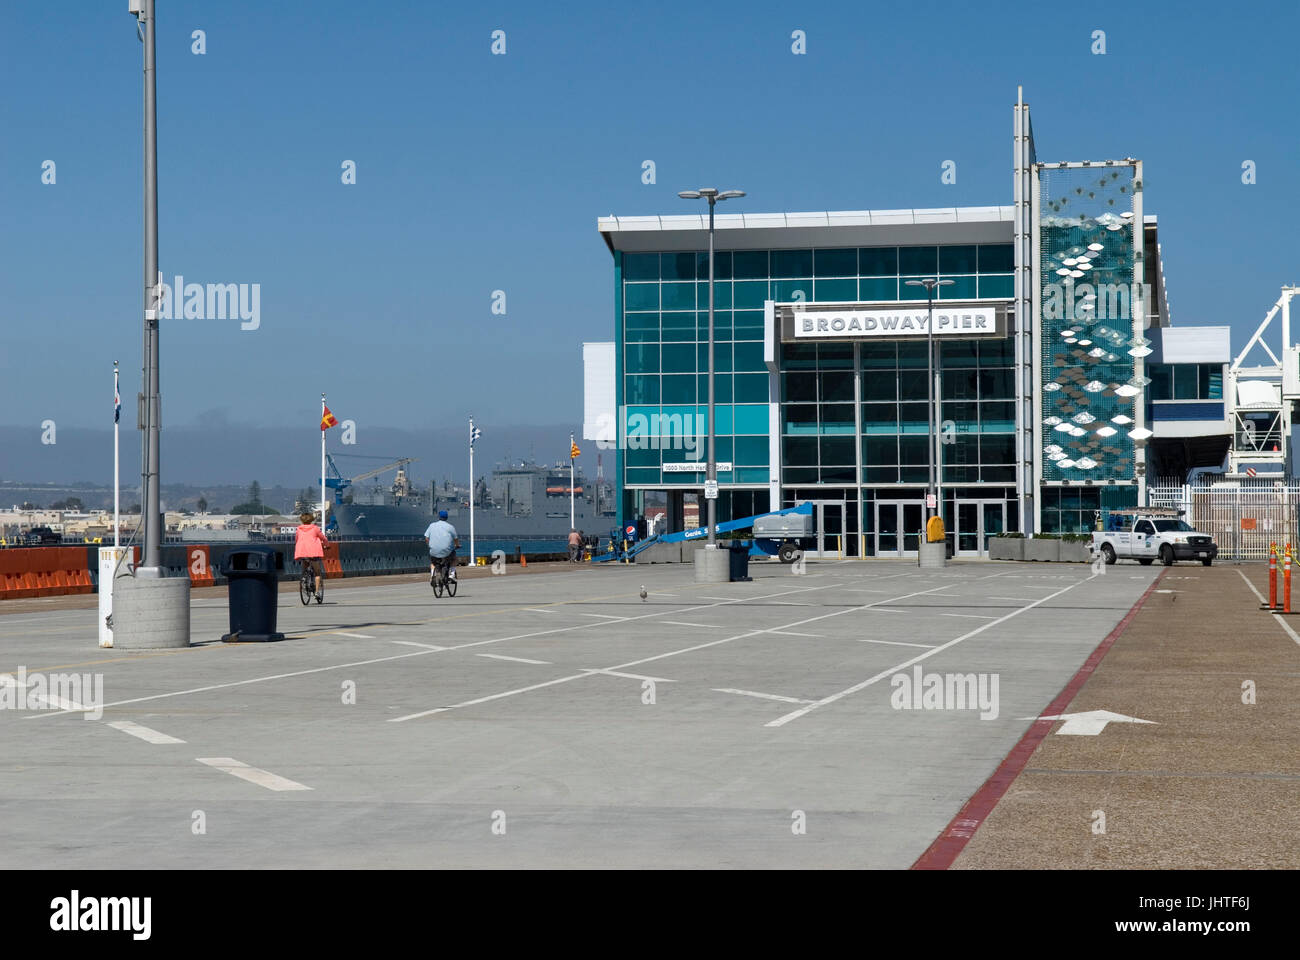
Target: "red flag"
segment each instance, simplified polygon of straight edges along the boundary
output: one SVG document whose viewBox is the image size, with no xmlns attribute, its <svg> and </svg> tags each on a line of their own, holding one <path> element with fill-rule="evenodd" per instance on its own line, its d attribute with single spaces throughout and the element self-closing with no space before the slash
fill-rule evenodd
<svg viewBox="0 0 1300 960">
<path fill-rule="evenodd" d="M 338 421 L 330 411 L 328 406 L 324 406 L 320 427 L 323 432 L 333 426 L 337 425 Z"/>
</svg>

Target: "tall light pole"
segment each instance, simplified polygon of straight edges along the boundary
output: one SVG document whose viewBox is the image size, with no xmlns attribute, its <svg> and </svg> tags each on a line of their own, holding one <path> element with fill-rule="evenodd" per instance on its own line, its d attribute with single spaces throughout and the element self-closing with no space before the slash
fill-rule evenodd
<svg viewBox="0 0 1300 960">
<path fill-rule="evenodd" d="M 144 533 L 143 556 L 137 575 L 156 578 L 165 575 L 161 565 L 160 472 L 159 317 L 161 302 L 161 281 L 158 264 L 157 129 L 155 48 L 155 0 L 130 0 L 130 10 L 137 15 L 144 48 L 144 360 L 143 378 L 145 435 L 143 447 L 143 519 Z"/>
<path fill-rule="evenodd" d="M 933 496 L 935 504 L 934 510 L 941 514 L 941 506 L 938 500 L 937 475 L 937 436 L 936 425 L 939 421 L 935 404 L 936 397 L 940 392 L 936 387 L 934 356 L 933 313 L 934 292 L 936 287 L 951 285 L 955 282 L 949 279 L 926 278 L 905 281 L 907 286 L 923 286 L 927 289 L 928 309 L 927 336 L 927 375 L 929 428 L 928 455 L 929 477 L 927 491 L 927 503 L 926 514 L 927 522 L 932 515 L 928 497 Z"/>
<path fill-rule="evenodd" d="M 701 188 L 697 190 L 682 191 L 677 195 L 684 199 L 707 198 L 709 214 L 708 235 L 708 402 L 706 488 L 707 512 L 707 543 L 711 549 L 716 549 L 716 497 L 717 493 L 715 439 L 714 280 L 714 222 L 716 201 L 744 197 L 746 192 L 738 190 L 719 191 L 715 188 Z"/>
<path fill-rule="evenodd" d="M 190 646 L 190 581 L 188 576 L 169 577 L 162 564 L 161 549 L 163 522 L 160 513 L 160 456 L 159 343 L 162 284 L 158 266 L 157 127 L 155 37 L 156 33 L 155 0 L 129 0 L 128 9 L 137 19 L 137 34 L 144 47 L 144 162 L 143 203 L 144 345 L 140 419 L 145 435 L 142 445 L 142 521 L 144 528 L 142 564 L 134 569 L 134 576 L 118 575 L 118 565 L 104 571 L 99 588 L 103 591 L 106 579 L 112 592 L 108 643 L 100 644 L 139 650 Z"/>
</svg>

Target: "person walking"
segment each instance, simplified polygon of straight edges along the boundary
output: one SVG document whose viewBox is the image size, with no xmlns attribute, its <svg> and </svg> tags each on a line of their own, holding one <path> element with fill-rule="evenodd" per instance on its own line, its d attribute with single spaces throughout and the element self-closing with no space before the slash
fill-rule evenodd
<svg viewBox="0 0 1300 960">
<path fill-rule="evenodd" d="M 581 542 L 581 536 L 576 529 L 572 528 L 568 537 L 569 559 L 571 563 L 575 563 L 579 562 Z"/>
</svg>

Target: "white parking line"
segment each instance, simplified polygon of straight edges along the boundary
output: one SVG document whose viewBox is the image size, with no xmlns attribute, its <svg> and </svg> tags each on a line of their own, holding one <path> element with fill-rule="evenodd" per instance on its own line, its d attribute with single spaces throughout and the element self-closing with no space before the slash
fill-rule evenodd
<svg viewBox="0 0 1300 960">
<path fill-rule="evenodd" d="M 777 695 L 731 688 L 713 688 L 714 692 L 718 692 L 741 695 L 789 703 L 811 704 L 813 701 L 806 699 L 795 698 Z"/>
<path fill-rule="evenodd" d="M 794 711 L 768 723 L 766 727 L 780 727 L 821 707 L 860 691 L 884 678 L 889 677 L 925 659 L 977 635 L 994 626 L 1035 607 L 1079 585 L 1094 579 L 1096 574 L 1085 579 L 1077 581 L 1057 590 L 1053 593 L 986 624 L 900 664 L 885 670 L 857 684 Z"/>
<path fill-rule="evenodd" d="M 334 631 L 335 634 L 351 638 L 366 639 L 374 639 L 373 635 L 369 635 L 347 632 L 339 630 L 341 631 Z"/>
<path fill-rule="evenodd" d="M 549 614 L 553 614 L 557 611 L 541 608 L 534 608 L 530 607 L 528 608 L 523 608 L 523 612 L 529 612 Z"/>
<path fill-rule="evenodd" d="M 651 676 L 622 672 L 609 668 L 588 668 L 584 672 L 588 674 L 601 674 L 644 681 L 649 681 L 667 683 L 677 682 L 671 679 Z"/>
<path fill-rule="evenodd" d="M 667 625 L 676 625 L 680 626 L 704 628 L 719 629 L 724 629 L 724 625 L 705 624 L 688 622 L 664 620 L 660 622 Z"/>
<path fill-rule="evenodd" d="M 402 722 L 465 707 L 472 706 L 588 677 L 598 672 L 613 673 L 622 667 L 635 666 L 639 663 L 726 643 L 733 640 L 769 631 L 757 630 L 665 653 L 639 661 L 615 665 L 601 670 L 586 670 L 582 672 L 531 685 L 441 707 L 427 710 L 395 718 L 390 718 L 388 722 Z M 571 630 L 584 629 L 589 626 L 598 626 L 596 623 L 559 628 L 511 637 L 467 643 L 451 648 L 456 650 L 488 643 L 500 642 L 506 639 L 522 639 L 567 632 Z M 768 595 L 750 598 L 731 598 L 723 602 L 722 605 L 741 603 L 747 600 L 760 600 L 795 592 L 806 592 L 827 589 L 823 586 L 797 588 Z M 684 608 L 684 612 L 702 609 L 711 609 L 718 604 L 710 604 Z M 629 620 L 642 620 L 662 615 L 658 613 L 625 618 Z M 837 616 L 851 611 L 842 610 L 824 616 Z M 799 621 L 792 626 L 808 621 Z M 905 596 L 913 596 L 919 594 L 909 594 Z M 823 619 L 819 617 L 811 619 Z"/>
<path fill-rule="evenodd" d="M 550 665 L 551 662 L 512 656 L 488 653 L 480 653 L 475 656 L 486 658 L 537 665 Z"/>
<path fill-rule="evenodd" d="M 821 638 L 821 635 L 816 635 L 791 631 L 779 630 L 770 630 L 769 633 L 790 636 L 794 636 L 806 638 Z"/>
<path fill-rule="evenodd" d="M 532 685 L 479 698 L 390 719 L 388 722 L 402 722 L 456 709 L 480 704 L 526 692 L 582 678 L 590 675 L 588 671 Z"/>
<path fill-rule="evenodd" d="M 623 621 L 629 619 L 628 617 L 593 613 L 579 613 L 580 616 L 606 619 L 616 621 Z"/>
<path fill-rule="evenodd" d="M 457 650 L 515 640 L 546 636 L 597 627 L 602 624 L 590 623 L 573 625 L 521 634 L 469 642 L 449 647 L 398 640 L 390 642 L 423 648 L 416 652 L 329 665 L 301 670 L 128 699 L 104 704 L 104 709 L 132 704 L 302 676 L 387 662 L 449 650 Z M 710 609 L 727 605 L 767 599 L 791 593 L 806 592 L 829 589 L 829 585 L 796 588 L 754 597 L 730 598 L 720 603 L 689 606 L 673 612 L 679 613 Z M 33 714 L 23 719 L 27 720 L 61 716 L 71 713 L 88 712 L 91 708 L 73 704 L 59 710 Z M 627 621 L 645 620 L 665 615 L 669 611 L 658 611 L 623 619 Z M 590 674 L 581 673 L 567 679 L 577 679 Z M 440 712 L 444 708 L 425 713 Z M 497 699 L 496 695 L 486 699 Z"/>
<path fill-rule="evenodd" d="M 1033 598 L 1008 597 L 1000 596 L 989 596 L 988 599 L 1021 602 L 1032 602 Z"/>
<path fill-rule="evenodd" d="M 1274 613 L 1273 616 L 1275 620 L 1290 637 L 1298 644 L 1300 644 L 1300 636 L 1289 625 L 1281 615 Z M 1266 602 L 1264 597 L 1254 586 L 1245 575 L 1242 571 L 1238 570 L 1238 572 L 1247 585 L 1256 596 L 1262 605 Z"/>
<path fill-rule="evenodd" d="M 252 767 L 232 758 L 195 758 L 199 762 L 273 791 L 286 791 L 311 790 L 312 788 L 261 769 Z"/>
<path fill-rule="evenodd" d="M 989 619 L 987 620 L 997 619 L 997 616 L 964 614 L 948 613 L 940 613 L 941 616 L 964 618 Z"/>
<path fill-rule="evenodd" d="M 891 645 L 896 645 L 925 648 L 932 648 L 938 645 L 932 644 L 927 644 L 885 640 L 861 638 L 851 638 L 858 642 Z"/>
<path fill-rule="evenodd" d="M 185 741 L 130 721 L 122 720 L 109 722 L 108 726 L 154 744 L 183 744 Z"/>
</svg>

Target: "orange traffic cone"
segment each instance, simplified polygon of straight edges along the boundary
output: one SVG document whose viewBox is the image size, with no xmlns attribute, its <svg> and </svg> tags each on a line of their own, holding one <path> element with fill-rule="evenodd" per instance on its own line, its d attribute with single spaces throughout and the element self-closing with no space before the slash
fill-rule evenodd
<svg viewBox="0 0 1300 960">
<path fill-rule="evenodd" d="M 520 566 L 526 568 L 527 564 L 526 556 L 521 554 L 520 562 Z"/>
</svg>

